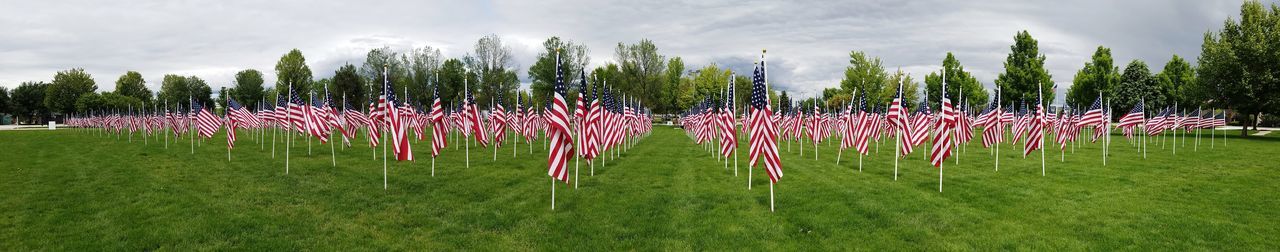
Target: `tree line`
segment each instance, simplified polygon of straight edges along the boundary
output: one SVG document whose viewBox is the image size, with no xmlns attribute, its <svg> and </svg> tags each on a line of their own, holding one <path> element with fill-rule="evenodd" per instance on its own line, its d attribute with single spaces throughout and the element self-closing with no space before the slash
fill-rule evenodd
<svg viewBox="0 0 1280 252">
<path fill-rule="evenodd" d="M 714 63 L 688 67 L 680 57 L 663 55 L 654 41 L 642 39 L 633 43 L 620 42 L 613 48 L 613 60 L 587 70 L 591 63 L 590 48 L 581 43 L 558 37 L 549 37 L 526 73 L 518 73 L 511 49 L 498 34 L 479 37 L 471 51 L 457 58 L 445 58 L 439 49 L 427 46 L 397 52 L 388 47 L 370 49 L 363 62 L 343 64 L 325 78 L 316 78 L 301 51 L 294 49 L 282 55 L 275 66 L 276 84 L 266 87 L 262 71 L 248 68 L 235 74 L 234 83 L 218 90 L 216 98 L 207 82 L 197 76 L 165 75 L 157 92 L 150 91 L 140 73 L 131 70 L 118 77 L 114 91 L 99 93 L 92 77 L 80 67 L 57 72 L 51 82 L 27 81 L 12 90 L 0 87 L 0 114 L 10 114 L 27 123 L 38 123 L 56 113 L 127 112 L 131 109 L 165 106 L 186 108 L 191 101 L 223 108 L 229 98 L 248 106 L 274 104 L 292 88 L 302 99 L 332 97 L 337 107 L 346 103 L 362 109 L 382 91 L 384 83 L 413 104 L 427 104 L 436 88 L 447 108 L 459 105 L 465 89 L 472 93 L 476 103 L 483 107 L 499 104 L 511 109 L 519 99 L 523 106 L 541 107 L 546 103 L 555 80 L 557 56 L 569 90 L 567 99 L 575 99 L 581 90 L 590 95 L 607 90 L 628 101 L 643 104 L 658 113 L 680 113 L 709 99 L 732 99 L 741 109 L 749 99 L 750 73 L 735 73 Z M 1201 54 L 1194 63 L 1175 54 L 1155 73 L 1139 58 L 1120 69 L 1112 59 L 1112 49 L 1099 45 L 1089 61 L 1075 74 L 1066 94 L 1066 106 L 1084 109 L 1103 93 L 1110 101 L 1110 109 L 1121 115 L 1141 100 L 1152 110 L 1176 105 L 1180 108 L 1206 107 L 1230 109 L 1244 125 L 1253 125 L 1265 113 L 1276 113 L 1280 104 L 1280 54 L 1280 6 L 1265 7 L 1258 1 L 1247 1 L 1242 5 L 1240 20 L 1227 19 L 1220 30 L 1205 32 Z M 967 71 L 957 56 L 949 52 L 941 57 L 942 68 L 917 80 L 905 71 L 887 69 L 879 57 L 853 50 L 839 86 L 825 89 L 818 95 L 801 100 L 784 90 L 770 93 L 775 107 L 782 111 L 843 108 L 865 98 L 870 110 L 886 107 L 901 85 L 908 107 L 915 108 L 923 103 L 937 110 L 943 81 L 953 102 L 979 111 L 996 95 Z M 991 83 L 999 89 L 1001 106 L 1033 105 L 1041 92 L 1045 107 L 1054 101 L 1052 76 L 1044 66 L 1045 56 L 1039 52 L 1038 43 L 1027 30 L 1015 33 L 1003 70 Z M 529 90 L 519 90 L 519 74 L 525 74 L 530 83 Z M 724 97 L 725 88 L 732 83 L 736 91 L 733 97 Z M 579 91 L 583 77 L 591 84 Z"/>
</svg>

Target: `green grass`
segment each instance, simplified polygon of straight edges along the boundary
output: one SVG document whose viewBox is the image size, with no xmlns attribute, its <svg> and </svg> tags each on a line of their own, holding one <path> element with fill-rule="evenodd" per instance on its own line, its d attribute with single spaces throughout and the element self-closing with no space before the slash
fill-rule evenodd
<svg viewBox="0 0 1280 252">
<path fill-rule="evenodd" d="M 245 132 L 229 163 L 221 135 L 190 152 L 188 139 L 177 141 L 167 150 L 153 139 L 149 145 L 70 130 L 0 132 L 0 248 L 16 251 L 41 250 L 545 250 L 570 251 L 655 250 L 1163 250 L 1268 250 L 1280 247 L 1280 182 L 1277 160 L 1279 136 L 1241 138 L 1231 130 L 1228 145 L 1209 148 L 1207 134 L 1196 152 L 1190 142 L 1175 155 L 1153 143 L 1145 159 L 1121 137 L 1116 137 L 1107 166 L 1101 165 L 1099 145 L 1088 144 L 1068 153 L 1064 163 L 1055 149 L 1046 153 L 1048 176 L 1041 176 L 1039 152 L 1024 160 L 1018 148 L 1002 145 L 1000 170 L 995 172 L 990 153 L 975 142 L 960 157 L 960 164 L 947 160 L 944 193 L 937 192 L 937 171 L 921 159 L 922 147 L 902 162 L 898 181 L 893 181 L 892 142 L 879 146 L 857 171 L 857 157 L 845 152 L 839 166 L 835 165 L 836 148 L 822 142 L 817 162 L 809 146 L 801 157 L 799 144 L 781 144 L 786 175 L 777 186 L 777 212 L 770 212 L 767 179 L 757 169 L 753 190 L 747 190 L 745 152 L 738 177 L 676 129 L 657 127 L 655 133 L 590 177 L 583 162 L 580 189 L 557 184 L 556 209 L 550 210 L 550 185 L 540 140 L 531 153 L 522 143 L 513 159 L 511 145 L 498 150 L 499 161 L 492 161 L 493 149 L 472 148 L 470 168 L 464 168 L 462 150 L 448 149 L 439 161 L 435 177 L 430 176 L 429 144 L 414 142 L 418 162 L 391 163 L 388 191 L 382 188 L 382 163 L 364 146 L 338 151 L 338 168 L 330 166 L 329 146 L 316 144 L 310 157 L 305 140 L 294 141 L 290 174 L 284 174 L 283 142 L 275 159 Z"/>
</svg>

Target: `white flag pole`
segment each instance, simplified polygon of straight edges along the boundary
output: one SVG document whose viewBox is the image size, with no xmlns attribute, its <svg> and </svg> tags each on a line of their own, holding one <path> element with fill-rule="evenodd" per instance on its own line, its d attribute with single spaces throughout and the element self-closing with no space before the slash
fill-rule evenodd
<svg viewBox="0 0 1280 252">
<path fill-rule="evenodd" d="M 384 164 L 383 168 L 384 178 L 384 191 L 388 190 L 388 168 L 387 145 L 389 145 L 388 138 L 389 133 L 393 131 L 390 127 L 394 127 L 388 123 L 386 126 L 387 131 L 381 134 L 384 157 L 383 158 Z M 383 71 L 384 86 L 383 91 L 384 95 L 392 91 L 386 90 L 391 88 L 389 84 L 388 71 L 388 66 L 384 63 L 384 73 Z M 395 108 L 388 106 L 388 101 L 384 98 L 382 104 L 377 105 L 383 107 L 383 112 L 382 112 L 384 120 L 391 115 L 390 110 Z"/>
<path fill-rule="evenodd" d="M 463 101 L 463 113 L 465 118 L 470 113 L 467 108 L 469 102 L 466 96 L 469 92 L 468 81 L 464 76 L 464 97 L 462 97 Z M 465 151 L 466 161 L 466 168 L 469 168 L 469 145 L 470 141 L 468 141 L 466 136 L 463 136 L 462 140 L 466 147 Z M 473 135 L 479 132 L 472 132 Z M 465 122 L 463 127 L 466 127 Z M 464 118 L 463 121 L 468 120 Z M 462 129 L 465 131 L 466 129 Z"/>
<path fill-rule="evenodd" d="M 1043 95 L 1043 83 L 1040 83 L 1038 90 L 1038 102 L 1041 104 L 1037 104 L 1040 108 L 1039 118 L 1037 123 L 1041 124 L 1041 129 L 1040 140 L 1037 144 L 1041 151 L 1042 156 L 1041 160 L 1042 168 L 1042 176 L 1046 176 L 1045 153 L 1044 143 L 1046 128 L 1042 125 L 1044 125 L 1045 113 L 1046 106 L 1044 106 Z"/>
<path fill-rule="evenodd" d="M 289 174 L 290 158 L 290 148 L 294 133 L 293 135 L 290 131 L 292 124 L 291 119 L 289 119 L 291 113 L 288 113 L 292 105 L 292 101 L 287 101 L 290 103 L 286 105 L 286 115 L 285 121 L 286 129 L 286 135 L 288 138 L 286 141 L 286 146 L 285 150 L 286 154 L 286 174 Z M 291 99 L 293 90 L 290 82 L 288 85 L 288 96 L 284 99 Z"/>
</svg>

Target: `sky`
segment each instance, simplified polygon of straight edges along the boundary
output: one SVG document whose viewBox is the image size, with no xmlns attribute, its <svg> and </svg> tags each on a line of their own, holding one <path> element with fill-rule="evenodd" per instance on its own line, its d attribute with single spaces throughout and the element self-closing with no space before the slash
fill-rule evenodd
<svg viewBox="0 0 1280 252">
<path fill-rule="evenodd" d="M 747 75 L 766 48 L 771 86 L 799 97 L 815 97 L 824 88 L 837 87 L 852 51 L 861 51 L 881 59 L 890 72 L 900 68 L 921 83 L 925 75 L 939 70 L 945 54 L 950 51 L 984 85 L 992 87 L 1017 32 L 1026 29 L 1038 41 L 1048 69 L 1061 94 L 1099 45 L 1110 47 L 1118 68 L 1135 59 L 1144 61 L 1156 72 L 1175 54 L 1195 62 L 1205 32 L 1218 30 L 1228 17 L 1238 17 L 1240 2 L 1204 0 L 954 1 L 931 0 L 917 1 L 883 0 L 775 1 L 715 0 L 693 1 L 588 1 L 584 0 L 498 1 L 103 1 L 71 0 L 67 1 L 5 1 L 0 4 L 0 86 L 13 88 L 25 81 L 50 81 L 57 71 L 81 67 L 93 76 L 100 91 L 112 91 L 115 80 L 128 70 L 141 72 L 152 92 L 158 91 L 164 74 L 194 75 L 206 80 L 214 90 L 233 85 L 234 73 L 248 68 L 262 71 L 268 85 L 275 83 L 274 65 L 282 55 L 294 48 L 301 49 L 316 79 L 331 77 L 338 67 L 347 63 L 360 66 L 369 50 L 386 46 L 398 51 L 425 46 L 440 48 L 445 57 L 461 57 L 471 51 L 479 37 L 497 33 L 513 51 L 513 66 L 527 89 L 527 68 L 534 62 L 544 40 L 553 36 L 588 45 L 592 67 L 613 62 L 614 47 L 620 42 L 632 44 L 642 39 L 652 39 L 662 55 L 681 57 L 689 70 L 713 63 Z"/>
</svg>

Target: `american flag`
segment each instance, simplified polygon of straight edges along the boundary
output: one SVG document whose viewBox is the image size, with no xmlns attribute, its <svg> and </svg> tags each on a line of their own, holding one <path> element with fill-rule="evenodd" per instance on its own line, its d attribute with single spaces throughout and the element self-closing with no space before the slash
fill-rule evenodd
<svg viewBox="0 0 1280 252">
<path fill-rule="evenodd" d="M 472 92 L 471 94 L 468 89 L 465 96 L 465 100 L 466 104 L 464 105 L 466 120 L 468 126 L 468 130 L 474 135 L 476 141 L 483 147 L 487 147 L 488 141 L 488 136 L 487 131 L 480 117 L 478 106 L 475 101 Z"/>
<path fill-rule="evenodd" d="M 432 136 L 432 157 L 438 157 L 441 149 L 448 147 L 447 146 L 447 129 L 445 123 L 445 116 L 439 91 L 439 83 L 433 91 L 433 102 L 429 112 L 430 116 L 430 120 L 433 127 Z"/>
<path fill-rule="evenodd" d="M 277 127 L 287 128 L 289 124 L 288 117 L 288 96 L 284 93 L 280 93 L 277 90 L 277 95 L 276 99 L 277 103 L 271 115 L 274 122 L 278 124 Z"/>
<path fill-rule="evenodd" d="M 288 120 L 298 132 L 307 132 L 306 122 L 307 114 L 306 108 L 308 106 L 302 101 L 297 92 L 291 92 L 291 97 L 288 106 Z"/>
<path fill-rule="evenodd" d="M 721 149 L 722 156 L 727 157 L 731 156 L 738 147 L 736 132 L 737 123 L 735 119 L 734 104 L 734 78 L 730 77 L 728 86 L 726 89 L 725 107 L 722 111 L 721 117 L 723 132 L 722 130 Z"/>
<path fill-rule="evenodd" d="M 503 105 L 504 101 L 502 92 L 498 92 L 496 101 L 492 101 L 492 107 L 490 115 L 490 129 L 494 132 L 493 141 L 496 147 L 500 147 L 505 136 L 507 120 L 505 108 Z"/>
<path fill-rule="evenodd" d="M 381 110 L 387 113 L 384 120 L 390 135 L 393 151 L 398 161 L 410 160 L 414 160 L 407 134 L 405 121 L 402 120 L 400 111 L 397 107 L 397 99 L 387 77 L 387 71 L 384 67 L 383 77 L 384 81 Z"/>
<path fill-rule="evenodd" d="M 989 107 L 983 116 L 984 126 L 982 143 L 984 148 L 989 148 L 1002 141 L 1003 135 L 1003 125 L 1000 118 L 1003 113 L 1000 108 L 999 94 L 999 90 L 996 90 L 997 95 L 990 104 Z"/>
<path fill-rule="evenodd" d="M 766 91 L 763 67 L 755 67 L 753 77 L 753 85 L 751 97 L 752 110 L 750 115 L 751 127 L 749 157 L 751 166 L 755 166 L 762 157 L 765 169 L 772 183 L 776 183 L 783 176 L 782 167 L 778 154 L 777 141 L 778 128 L 772 118 L 772 113 Z"/>
<path fill-rule="evenodd" d="M 222 126 L 222 120 L 217 116 L 211 113 L 206 107 L 196 103 L 193 109 L 193 113 L 196 113 L 195 119 L 197 122 L 198 132 L 201 137 L 207 138 L 211 138 L 216 131 Z"/>
<path fill-rule="evenodd" d="M 1122 117 L 1119 122 L 1117 126 L 1120 127 L 1133 127 L 1138 125 L 1144 122 L 1145 118 L 1144 114 L 1145 104 L 1144 106 L 1145 101 L 1143 100 L 1136 104 L 1130 112 Z"/>
<path fill-rule="evenodd" d="M 343 103 L 343 110 L 339 119 L 339 129 L 343 136 L 343 141 L 346 146 L 351 146 L 350 139 L 355 138 L 355 134 L 358 128 L 365 123 L 369 123 L 367 116 L 356 110 L 344 96 Z"/>
<path fill-rule="evenodd" d="M 585 124 L 585 138 L 579 140 L 585 143 L 585 148 L 581 150 L 584 158 L 591 160 L 600 154 L 600 126 L 603 110 L 599 98 L 600 88 L 598 85 L 593 91 L 586 115 Z"/>
<path fill-rule="evenodd" d="M 933 147 L 930 154 L 931 160 L 931 164 L 940 168 L 944 160 L 950 156 L 953 147 L 952 136 L 952 128 L 955 123 L 955 113 L 949 98 L 946 96 L 945 87 L 946 83 L 943 81 L 941 91 L 941 106 L 940 117 L 936 125 L 933 142 Z"/>
<path fill-rule="evenodd" d="M 1077 122 L 1077 125 L 1082 126 L 1095 126 L 1103 124 L 1102 102 L 1102 98 L 1100 94 L 1093 104 L 1087 109 L 1079 122 Z"/>
<path fill-rule="evenodd" d="M 1226 126 L 1227 124 L 1226 114 L 1225 110 L 1224 110 L 1214 117 L 1213 122 L 1213 127 Z"/>
<path fill-rule="evenodd" d="M 311 104 L 303 107 L 304 116 L 307 132 L 321 141 L 321 143 L 327 143 L 330 131 L 330 127 L 325 120 L 326 117 L 319 100 L 315 100 L 313 95 L 310 96 Z"/>
<path fill-rule="evenodd" d="M 855 128 L 856 123 L 854 120 L 853 111 L 854 105 L 852 100 L 851 100 L 839 117 L 840 125 L 840 132 L 842 136 L 839 146 L 841 151 L 854 146 L 857 131 Z"/>
<path fill-rule="evenodd" d="M 561 180 L 569 183 L 566 168 L 569 157 L 573 155 L 573 141 L 569 129 L 569 118 L 567 104 L 564 97 L 566 92 L 563 73 L 560 63 L 559 55 L 557 53 L 556 64 L 556 78 L 553 89 L 553 99 L 551 105 L 548 109 L 547 119 L 549 122 L 547 132 L 550 138 L 550 150 L 548 156 L 548 174 L 555 179 Z"/>
<path fill-rule="evenodd" d="M 579 92 L 576 99 L 575 104 L 573 120 L 578 141 L 576 149 L 579 150 L 578 155 L 587 155 L 585 150 L 587 144 L 585 140 L 586 130 L 586 120 L 588 112 L 585 98 L 588 86 L 584 70 L 580 72 L 580 84 L 578 88 Z"/>
<path fill-rule="evenodd" d="M 886 118 L 888 122 L 896 132 L 901 132 L 898 137 L 900 154 L 904 157 L 914 151 L 910 141 L 911 135 L 911 128 L 908 120 L 907 109 L 904 105 L 903 96 L 903 91 L 901 82 L 893 99 L 890 104 Z"/>
<path fill-rule="evenodd" d="M 236 140 L 236 131 L 237 126 L 245 124 L 250 121 L 255 120 L 253 115 L 246 110 L 237 102 L 232 98 L 228 98 L 228 119 L 229 123 L 227 125 L 227 145 L 228 149 L 234 148 L 234 143 Z"/>
<path fill-rule="evenodd" d="M 1036 108 L 1035 113 L 1031 119 L 1029 120 L 1027 139 L 1024 146 L 1024 157 L 1026 156 L 1035 150 L 1043 148 L 1042 141 L 1043 143 L 1044 128 L 1046 121 L 1046 113 L 1042 101 L 1038 96 L 1036 103 Z"/>
<path fill-rule="evenodd" d="M 1169 128 L 1170 122 L 1168 116 L 1171 111 L 1171 108 L 1167 108 L 1162 110 L 1150 119 L 1147 124 L 1147 133 L 1152 136 L 1157 135 L 1161 133 L 1165 130 Z"/>
<path fill-rule="evenodd" d="M 868 140 L 873 129 L 872 125 L 874 121 L 869 113 L 867 113 L 867 107 L 866 100 L 867 94 L 864 88 L 861 95 L 859 98 L 859 103 L 858 107 L 859 109 L 856 121 L 854 133 L 855 137 L 854 142 L 854 148 L 859 154 L 867 155 L 869 150 Z"/>
<path fill-rule="evenodd" d="M 921 101 L 919 108 L 916 112 L 915 118 L 913 123 L 910 138 L 912 145 L 919 145 L 923 143 L 930 134 L 929 128 L 930 124 L 934 118 L 933 117 L 926 101 Z"/>
</svg>

